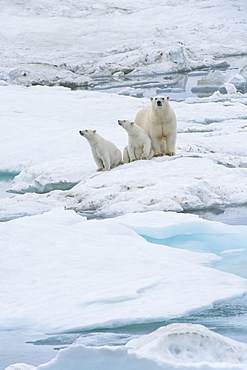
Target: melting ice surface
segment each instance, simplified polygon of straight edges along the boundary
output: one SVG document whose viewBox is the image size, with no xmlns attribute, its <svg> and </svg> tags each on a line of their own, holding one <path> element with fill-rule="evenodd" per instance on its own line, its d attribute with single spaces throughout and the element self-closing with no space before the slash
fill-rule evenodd
<svg viewBox="0 0 247 370">
<path fill-rule="evenodd" d="M 247 343 L 247 338 L 240 332 L 235 333 L 236 342 L 213 332 L 222 329 L 214 317 L 218 313 L 230 320 L 233 327 L 237 328 L 240 314 L 242 316 L 241 327 L 243 331 L 246 314 L 246 280 L 239 276 L 221 271 L 213 267 L 224 255 L 231 254 L 242 244 L 242 252 L 247 248 L 247 226 L 231 226 L 202 219 L 194 215 L 169 212 L 152 212 L 129 214 L 106 220 L 87 220 L 71 211 L 57 209 L 42 215 L 21 218 L 1 224 L 3 267 L 1 279 L 3 292 L 1 326 L 5 330 L 31 328 L 37 332 L 47 331 L 54 334 L 45 339 L 34 340 L 35 344 L 51 345 L 60 349 L 56 358 L 44 365 L 39 365 L 36 369 L 77 369 L 83 364 L 84 369 L 115 369 L 117 360 L 120 369 L 147 369 L 190 368 L 213 369 L 224 365 L 230 369 L 245 369 L 247 364 Z M 187 237 L 191 238 L 191 250 L 179 249 L 175 243 L 177 239 L 188 243 Z M 162 245 L 148 242 L 140 235 L 162 240 Z M 228 238 L 238 240 L 237 244 L 227 243 Z M 198 326 L 198 321 L 209 327 Z M 174 245 L 169 246 L 169 241 L 174 240 Z M 15 242 L 21 235 L 21 241 Z"/>
<path fill-rule="evenodd" d="M 12 196 L 12 194 L 7 192 L 7 191 L 10 187 L 15 176 L 19 174 L 16 173 L 2 172 L 0 172 L 0 198 L 6 197 L 8 196 Z"/>
</svg>

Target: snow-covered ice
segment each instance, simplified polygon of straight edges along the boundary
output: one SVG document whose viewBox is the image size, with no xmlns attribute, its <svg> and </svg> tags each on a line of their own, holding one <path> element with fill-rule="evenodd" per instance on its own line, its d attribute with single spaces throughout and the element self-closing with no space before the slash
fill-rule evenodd
<svg viewBox="0 0 247 370">
<path fill-rule="evenodd" d="M 25 333 L 58 333 L 119 327 L 125 325 L 152 323 L 167 319 L 176 318 L 237 299 L 244 299 L 247 292 L 245 265 L 246 261 L 247 226 L 230 226 L 182 213 L 247 205 L 247 121 L 246 1 L 200 0 L 149 1 L 117 0 L 84 1 L 36 0 L 2 0 L 0 19 L 0 118 L 0 179 L 8 179 L 1 191 L 0 214 L 1 221 L 0 324 L 1 331 Z M 81 368 L 91 370 L 115 370 L 117 361 L 119 370 L 194 369 L 247 369 L 246 344 L 228 338 L 199 325 L 175 322 L 146 335 L 138 335 L 126 344 L 127 337 L 120 338 L 116 345 L 113 333 L 108 333 L 108 346 L 103 346 L 106 332 L 90 346 L 90 337 L 79 338 L 41 365 L 41 357 L 34 362 L 14 354 L 3 366 L 11 370 L 77 370 Z M 151 94 L 171 94 L 171 104 L 178 118 L 178 137 L 175 157 L 162 157 L 122 165 L 110 171 L 98 173 L 88 144 L 79 136 L 79 129 L 95 129 L 122 151 L 127 143 L 126 135 L 117 124 L 118 119 L 133 119 L 139 110 L 148 104 Z M 191 93 L 185 101 L 174 101 L 174 96 L 184 96 L 189 88 Z M 113 93 L 106 93 L 106 87 L 114 86 Z M 8 197 L 3 193 L 7 184 L 9 192 Z M 86 89 L 73 91 L 66 87 Z M 85 214 L 96 218 L 87 220 Z"/>
<path fill-rule="evenodd" d="M 247 345 L 238 343 L 232 340 L 224 338 L 217 334 L 211 332 L 203 326 L 188 324 L 172 324 L 166 327 L 161 327 L 152 333 L 130 341 L 127 345 L 130 351 L 142 357 L 152 359 L 156 362 L 161 363 L 173 362 L 183 364 L 189 364 L 199 362 L 208 362 L 212 364 L 219 363 L 237 363 L 246 365 L 247 361 Z"/>
<path fill-rule="evenodd" d="M 119 326 L 127 324 L 162 320 L 169 317 L 177 317 L 199 307 L 206 307 L 215 301 L 244 293 L 247 289 L 245 280 L 233 275 L 228 275 L 206 266 L 218 260 L 218 257 L 212 254 L 203 254 L 156 245 L 151 245 L 133 231 L 111 220 L 87 220 L 71 211 L 58 209 L 41 215 L 21 218 L 0 224 L 1 232 L 1 248 L 3 268 L 1 269 L 2 293 L 2 310 L 0 326 L 6 329 L 30 326 L 40 330 L 56 331 L 107 326 Z M 149 215 L 150 219 L 155 219 L 155 213 Z"/>
<path fill-rule="evenodd" d="M 104 173 L 98 173 L 88 144 L 79 135 L 79 129 L 96 129 L 103 136 L 113 142 L 122 150 L 127 142 L 126 136 L 117 123 L 118 119 L 133 119 L 140 108 L 150 103 L 147 98 L 141 99 L 111 94 L 83 91 L 73 91 L 63 88 L 9 86 L 0 87 L 2 124 L 0 153 L 1 157 L 1 171 L 20 172 L 15 178 L 9 191 L 26 194 L 0 200 L 0 216 L 13 217 L 23 214 L 30 215 L 50 210 L 55 206 L 70 208 L 80 212 L 90 212 L 100 216 L 116 216 L 127 212 L 164 211 L 177 211 L 246 204 L 247 192 L 247 164 L 246 153 L 247 131 L 246 119 L 247 115 L 246 96 L 239 94 L 227 96 L 227 101 L 214 101 L 215 97 L 192 104 L 191 99 L 184 102 L 171 102 L 178 118 L 178 139 L 175 157 L 154 158 L 149 161 L 140 161 L 123 165 Z M 47 194 L 39 194 L 55 189 Z"/>
<path fill-rule="evenodd" d="M 200 253 L 148 243 L 133 230 L 138 219 L 138 214 L 127 215 L 118 218 L 105 220 L 88 220 L 71 211 L 56 209 L 40 215 L 25 217 L 0 224 L 2 238 L 1 243 L 2 266 L 1 273 L 1 328 L 7 330 L 31 328 L 41 331 L 59 332 L 106 327 L 114 327 L 139 323 L 160 321 L 166 318 L 178 317 L 191 311 L 210 307 L 213 302 L 240 296 L 247 292 L 246 280 L 235 275 L 222 272 L 209 266 L 220 260 L 217 255 L 210 253 Z M 157 225 L 160 225 L 160 234 L 163 238 L 162 223 L 166 235 L 180 235 L 187 232 L 194 233 L 228 233 L 227 226 L 217 222 L 212 223 L 192 215 L 184 215 L 175 213 L 152 212 L 139 215 L 139 222 L 143 225 L 138 233 L 150 235 L 157 234 Z M 232 231 L 238 239 L 240 230 L 238 226 L 231 226 Z M 241 227 L 242 232 L 247 239 L 247 227 Z M 81 347 L 77 350 L 83 353 L 88 350 Z M 225 340 L 221 339 L 218 344 L 220 348 Z M 74 348 L 65 353 L 65 359 L 71 350 L 73 355 Z M 197 353 L 197 361 L 202 356 Z M 64 364 L 60 368 L 66 368 L 66 360 Z M 46 365 L 52 369 L 53 363 Z M 76 356 L 73 361 L 78 364 Z M 56 361 L 60 362 L 60 355 Z M 146 224 L 150 225 L 147 231 Z"/>
<path fill-rule="evenodd" d="M 172 324 L 165 327 L 161 327 L 152 333 L 130 341 L 124 346 L 87 347 L 82 345 L 73 345 L 64 350 L 60 350 L 56 358 L 46 364 L 41 365 L 37 367 L 28 367 L 24 364 L 18 364 L 10 366 L 5 370 L 55 370 L 78 369 L 82 367 L 86 370 L 98 370 L 107 369 L 112 370 L 116 369 L 116 362 L 118 370 L 124 370 L 127 368 L 131 370 L 157 370 L 166 369 L 191 370 L 195 369 L 206 370 L 216 369 L 235 370 L 245 370 L 247 363 L 247 344 L 238 342 L 215 333 L 200 325 L 186 324 Z"/>
<path fill-rule="evenodd" d="M 200 67 L 213 67 L 226 64 L 224 58 L 234 55 L 246 54 L 246 15 L 245 0 L 227 3 L 223 0 L 215 0 L 199 1 L 195 0 L 155 1 L 146 1 L 136 2 L 123 0 L 99 1 L 87 0 L 87 2 L 70 0 L 65 3 L 58 0 L 48 1 L 16 1 L 2 0 L 0 20 L 1 52 L 0 77 L 4 83 L 31 84 L 68 84 L 77 85 L 90 84 L 92 75 L 109 75 L 121 72 L 126 74 L 130 73 L 165 72 L 194 69 Z"/>
</svg>

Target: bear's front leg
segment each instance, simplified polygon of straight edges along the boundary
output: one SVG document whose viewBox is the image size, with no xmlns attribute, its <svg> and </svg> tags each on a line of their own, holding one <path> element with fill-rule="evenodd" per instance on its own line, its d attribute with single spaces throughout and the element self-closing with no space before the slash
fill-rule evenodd
<svg viewBox="0 0 247 370">
<path fill-rule="evenodd" d="M 166 140 L 166 155 L 171 156 L 175 155 L 176 136 L 176 133 L 173 134 L 168 136 Z"/>
<path fill-rule="evenodd" d="M 97 156 L 93 154 L 94 159 L 96 164 L 98 168 L 97 169 L 98 172 L 103 170 L 103 163 L 101 159 Z"/>
<path fill-rule="evenodd" d="M 137 158 L 136 158 L 134 149 L 130 146 L 128 146 L 128 150 L 130 161 L 131 162 L 136 161 Z"/>
<path fill-rule="evenodd" d="M 154 157 L 162 156 L 164 155 L 161 151 L 159 143 L 157 139 L 155 138 L 151 138 L 152 146 L 152 148 L 154 152 Z"/>
<path fill-rule="evenodd" d="M 162 139 L 160 141 L 160 152 L 163 154 L 161 154 L 162 156 L 165 155 L 167 150 L 166 149 L 167 145 L 166 144 L 166 137 L 162 137 Z"/>
<path fill-rule="evenodd" d="M 105 156 L 102 158 L 103 162 L 103 169 L 101 170 L 106 171 L 107 171 L 111 169 L 110 157 L 108 153 L 108 156 L 106 153 Z"/>
</svg>

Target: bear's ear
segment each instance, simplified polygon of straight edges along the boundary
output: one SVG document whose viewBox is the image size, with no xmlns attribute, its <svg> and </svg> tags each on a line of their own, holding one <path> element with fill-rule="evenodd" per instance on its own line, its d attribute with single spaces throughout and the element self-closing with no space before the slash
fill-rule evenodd
<svg viewBox="0 0 247 370">
<path fill-rule="evenodd" d="M 170 99 L 170 97 L 168 95 L 167 98 L 168 102 Z"/>
<path fill-rule="evenodd" d="M 93 130 L 94 135 L 96 132 L 96 130 Z"/>
<path fill-rule="evenodd" d="M 152 102 L 154 98 L 152 97 L 150 97 L 150 101 Z"/>
</svg>

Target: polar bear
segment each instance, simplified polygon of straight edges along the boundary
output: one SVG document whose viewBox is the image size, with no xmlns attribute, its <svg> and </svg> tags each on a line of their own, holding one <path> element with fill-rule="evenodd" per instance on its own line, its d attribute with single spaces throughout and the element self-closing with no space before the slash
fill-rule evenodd
<svg viewBox="0 0 247 370">
<path fill-rule="evenodd" d="M 151 106 L 146 107 L 137 113 L 135 120 L 135 123 L 142 128 L 143 128 L 150 138 L 152 143 L 152 148 L 154 151 L 154 156 L 160 156 L 167 155 L 171 156 L 175 154 L 175 150 L 177 131 L 177 122 L 175 114 L 169 102 L 169 97 L 156 96 L 155 98 L 151 97 Z"/>
<path fill-rule="evenodd" d="M 126 163 L 141 159 L 150 159 L 154 156 L 154 152 L 151 147 L 151 141 L 149 137 L 142 128 L 138 126 L 133 122 L 129 120 L 118 120 L 118 124 L 126 130 L 128 134 L 128 146 L 124 148 L 123 157 L 123 162 Z"/>
<path fill-rule="evenodd" d="M 111 142 L 105 139 L 96 132 L 96 130 L 82 130 L 78 132 L 87 139 L 91 147 L 92 154 L 97 166 L 97 171 L 105 171 L 115 167 L 122 163 L 122 154 L 120 150 Z"/>
</svg>

